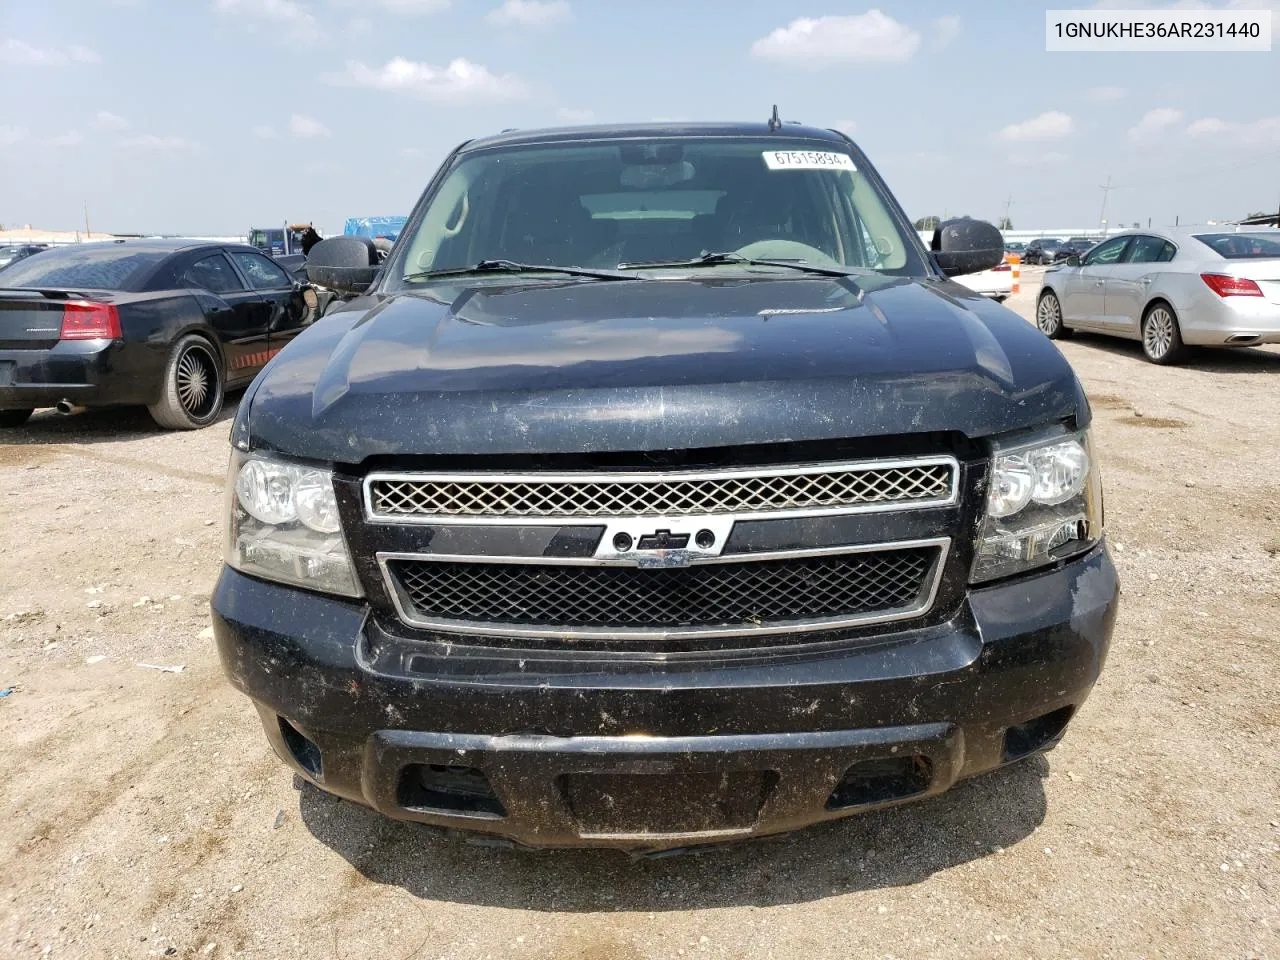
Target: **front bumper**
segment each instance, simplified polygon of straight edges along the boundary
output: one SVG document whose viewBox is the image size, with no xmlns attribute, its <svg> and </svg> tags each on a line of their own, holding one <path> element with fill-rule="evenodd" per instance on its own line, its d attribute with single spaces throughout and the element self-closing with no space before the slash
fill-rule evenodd
<svg viewBox="0 0 1280 960">
<path fill-rule="evenodd" d="M 63 341 L 42 349 L 0 349 L 0 409 L 18 409 L 50 407 L 63 400 L 82 406 L 145 404 L 154 402 L 158 397 L 163 374 L 165 355 L 143 345 L 103 340 Z"/>
<path fill-rule="evenodd" d="M 1118 602 L 1118 579 L 1104 547 L 1055 569 L 1003 584 L 971 590 L 955 617 L 942 625 L 847 642 L 668 655 L 547 651 L 455 646 L 444 656 L 384 629 L 363 605 L 271 584 L 225 569 L 212 599 L 214 628 L 222 662 L 232 683 L 254 700 L 274 750 L 296 771 L 321 788 L 398 818 L 497 834 L 531 846 L 615 846 L 653 849 L 767 834 L 942 792 L 957 781 L 1052 746 L 1091 689 L 1105 660 Z"/>
</svg>

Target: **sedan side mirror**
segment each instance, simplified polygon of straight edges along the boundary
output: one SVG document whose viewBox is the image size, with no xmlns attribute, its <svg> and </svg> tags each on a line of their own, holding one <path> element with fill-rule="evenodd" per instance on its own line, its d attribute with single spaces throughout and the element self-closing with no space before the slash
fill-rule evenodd
<svg viewBox="0 0 1280 960">
<path fill-rule="evenodd" d="M 378 254 L 373 242 L 366 237 L 338 236 L 322 240 L 312 248 L 305 264 L 306 274 L 311 283 L 344 293 L 355 294 L 364 293 L 372 283 L 378 273 Z"/>
<path fill-rule="evenodd" d="M 995 226 L 987 222 L 968 218 L 958 218 L 942 222 L 933 235 L 931 249 L 935 262 L 945 275 L 954 276 L 979 272 L 990 269 L 1000 264 L 1004 257 L 1004 239 Z"/>
<path fill-rule="evenodd" d="M 1067 266 L 1076 267 L 1080 266 L 1081 262 L 1080 254 L 1073 253 L 1068 255 L 1065 262 Z"/>
</svg>

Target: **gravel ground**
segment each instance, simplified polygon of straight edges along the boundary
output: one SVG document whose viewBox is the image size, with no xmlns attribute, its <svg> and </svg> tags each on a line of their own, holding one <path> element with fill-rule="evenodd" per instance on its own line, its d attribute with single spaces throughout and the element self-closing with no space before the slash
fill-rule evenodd
<svg viewBox="0 0 1280 960">
<path fill-rule="evenodd" d="M 1080 336 L 1062 346 L 1091 394 L 1107 488 L 1109 533 L 1126 590 L 1105 676 L 1057 751 L 907 808 L 842 821 L 784 837 L 669 859 L 634 861 L 614 851 L 530 853 L 478 847 L 379 817 L 297 783 L 269 751 L 249 704 L 224 684 L 208 633 L 207 598 L 218 567 L 228 419 L 194 434 L 160 434 L 141 411 L 91 413 L 68 419 L 45 413 L 0 439 L 0 688 L 13 691 L 0 700 L 0 955 L 19 957 L 516 957 L 603 960 L 683 956 L 803 958 L 892 957 L 1280 957 L 1280 660 L 1274 634 L 1280 606 L 1280 349 L 1200 354 L 1182 369 L 1144 364 L 1136 344 Z M 1040 271 L 1028 269 L 1014 307 L 1029 318 Z"/>
</svg>

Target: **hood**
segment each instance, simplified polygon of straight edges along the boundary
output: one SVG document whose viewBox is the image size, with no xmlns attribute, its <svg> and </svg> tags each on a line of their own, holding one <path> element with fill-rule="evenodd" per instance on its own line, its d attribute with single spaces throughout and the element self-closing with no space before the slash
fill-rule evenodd
<svg viewBox="0 0 1280 960">
<path fill-rule="evenodd" d="M 382 454 L 483 454 L 680 449 L 950 431 L 976 438 L 1088 413 L 1077 379 L 1058 350 L 1024 319 L 954 283 L 877 276 L 865 278 L 712 278 L 636 281 L 505 282 L 363 298 L 330 315 L 290 343 L 261 374 L 240 409 L 235 436 L 253 447 L 311 459 L 351 463 Z"/>
</svg>

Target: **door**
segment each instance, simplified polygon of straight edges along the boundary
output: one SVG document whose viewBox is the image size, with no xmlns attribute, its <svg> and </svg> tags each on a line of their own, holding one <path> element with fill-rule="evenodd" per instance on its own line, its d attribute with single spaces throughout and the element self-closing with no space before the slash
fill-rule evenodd
<svg viewBox="0 0 1280 960">
<path fill-rule="evenodd" d="M 1069 325 L 1095 329 L 1105 329 L 1105 280 L 1122 257 L 1131 237 L 1125 236 L 1111 239 L 1090 250 L 1077 268 L 1064 268 L 1071 273 L 1064 281 L 1065 298 L 1063 302 L 1063 314 Z"/>
<path fill-rule="evenodd" d="M 248 282 L 267 303 L 270 309 L 268 356 L 273 356 L 312 320 L 311 311 L 306 307 L 300 288 L 279 265 L 257 253 L 245 251 L 231 251 L 232 258 Z"/>
<path fill-rule="evenodd" d="M 1135 337 L 1139 336 L 1142 313 L 1146 306 L 1149 289 L 1160 269 L 1156 264 L 1169 263 L 1176 251 L 1174 244 L 1161 237 L 1146 235 L 1134 236 L 1121 262 L 1111 267 L 1104 284 L 1104 324 L 1108 332 Z"/>
<path fill-rule="evenodd" d="M 190 288 L 207 291 L 213 296 L 200 298 L 206 318 L 221 339 L 227 367 L 226 376 L 229 381 L 243 378 L 259 362 L 258 355 L 265 354 L 268 346 L 267 338 L 270 315 L 269 307 L 257 292 L 247 287 L 223 253 L 214 253 L 197 260 L 188 267 L 184 275 L 184 283 Z"/>
</svg>

